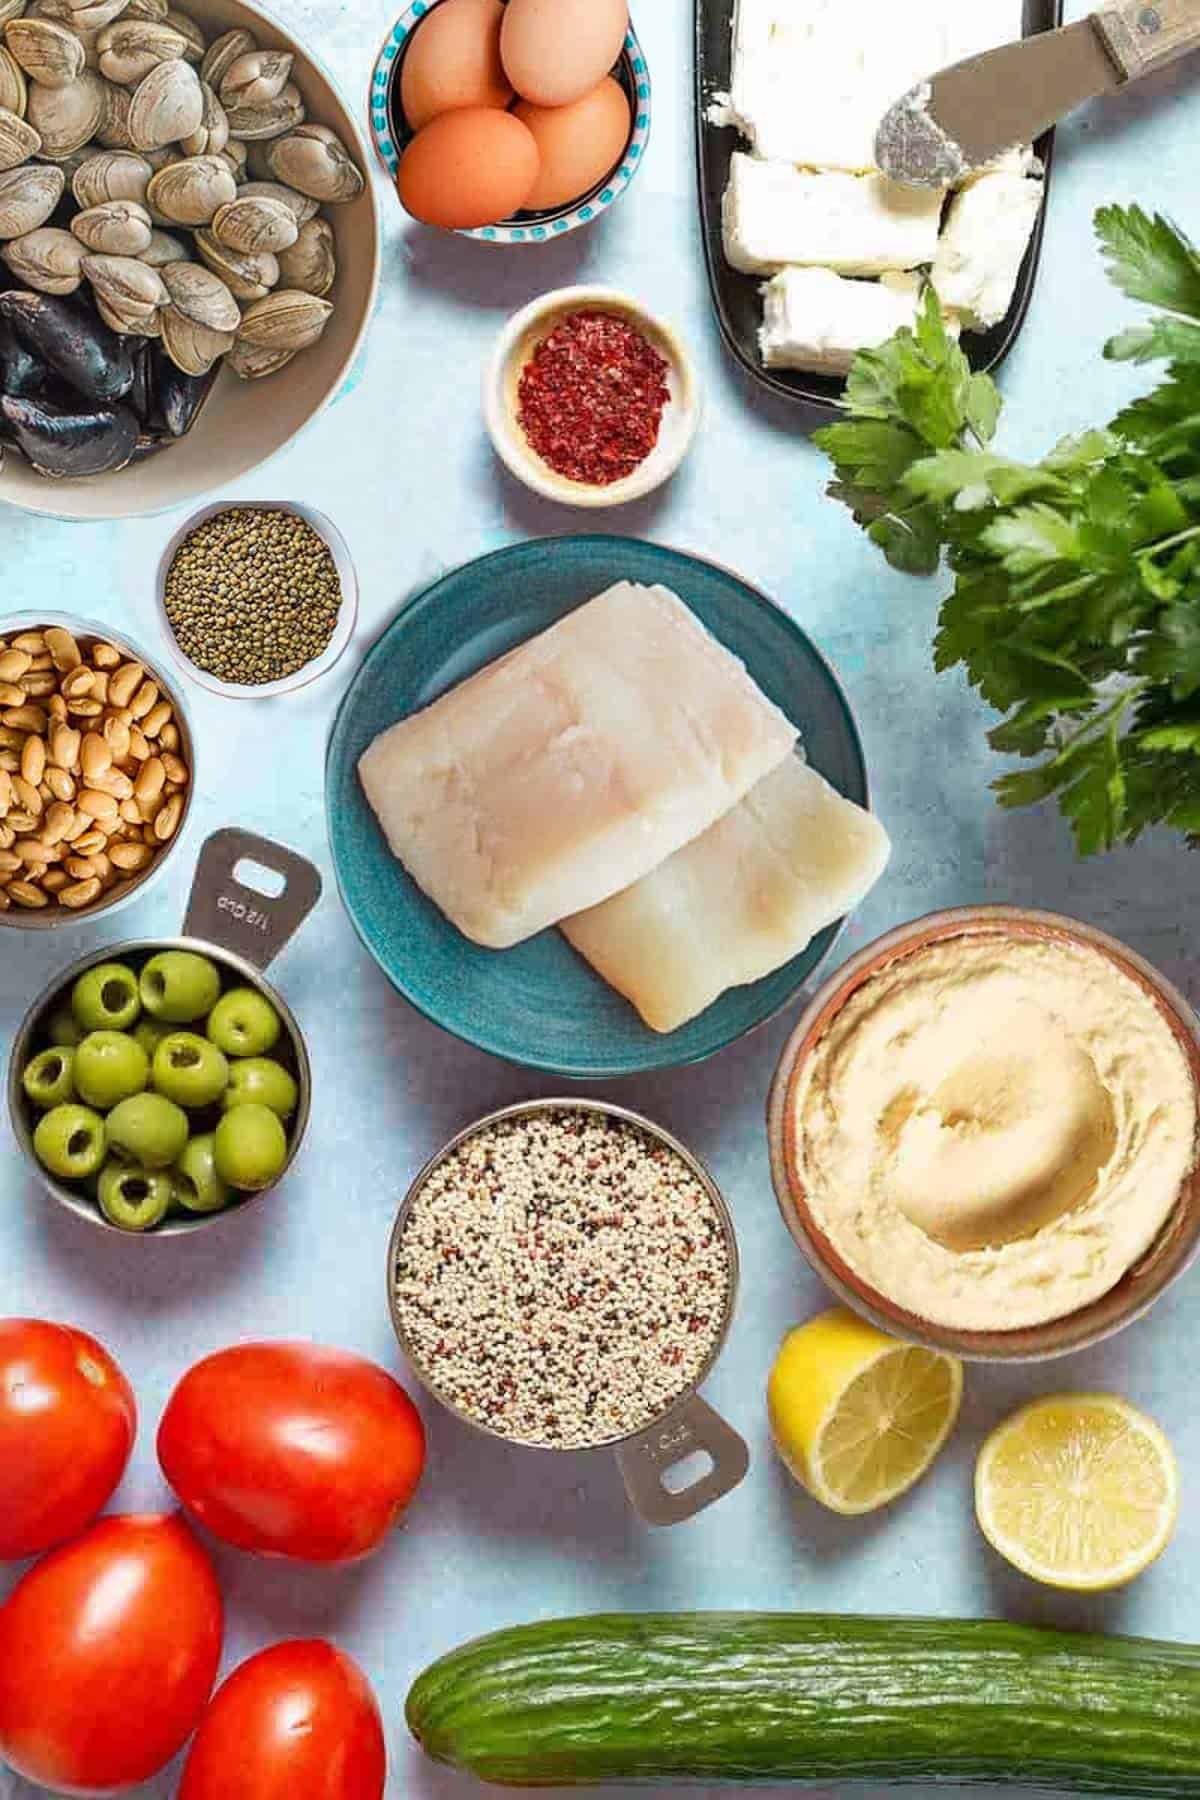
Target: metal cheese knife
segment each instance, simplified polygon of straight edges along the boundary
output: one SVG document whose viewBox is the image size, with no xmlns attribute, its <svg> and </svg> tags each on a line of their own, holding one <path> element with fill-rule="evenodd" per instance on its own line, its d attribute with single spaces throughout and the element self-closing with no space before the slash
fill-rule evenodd
<svg viewBox="0 0 1200 1800">
<path fill-rule="evenodd" d="M 915 187 L 946 187 L 1015 145 L 1029 143 L 1076 106 L 1163 67 L 1200 46 L 1200 0 L 1121 0 L 1070 26 L 1024 39 L 954 64 L 907 94 L 884 115 L 875 142 L 877 164 L 893 180 Z"/>
</svg>

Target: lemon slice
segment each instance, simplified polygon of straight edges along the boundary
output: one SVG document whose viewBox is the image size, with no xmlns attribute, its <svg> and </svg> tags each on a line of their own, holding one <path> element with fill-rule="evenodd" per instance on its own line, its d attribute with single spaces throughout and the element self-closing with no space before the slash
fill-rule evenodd
<svg viewBox="0 0 1200 1800">
<path fill-rule="evenodd" d="M 975 1491 L 978 1522 L 992 1546 L 1023 1573 L 1042 1583 L 1074 1591 L 1103 1590 L 1124 1585 L 1146 1569 L 1164 1550 L 1175 1527 L 1178 1502 L 1178 1468 L 1171 1445 L 1156 1423 L 1119 1396 L 1103 1393 L 1050 1395 L 1025 1406 L 996 1428 L 982 1447 L 976 1467 Z"/>
<path fill-rule="evenodd" d="M 910 1488 L 934 1461 L 957 1419 L 962 1393 L 962 1364 L 947 1355 L 895 1341 L 843 1308 L 833 1308 L 792 1331 L 783 1342 L 768 1380 L 768 1409 L 778 1454 L 798 1481 L 820 1502 L 837 1513 L 857 1516 L 886 1505 Z"/>
</svg>

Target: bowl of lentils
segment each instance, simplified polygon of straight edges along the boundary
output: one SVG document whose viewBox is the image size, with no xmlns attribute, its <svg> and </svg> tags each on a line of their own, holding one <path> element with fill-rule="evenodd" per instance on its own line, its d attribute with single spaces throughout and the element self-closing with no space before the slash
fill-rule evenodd
<svg viewBox="0 0 1200 1800">
<path fill-rule="evenodd" d="M 667 1419 L 709 1374 L 723 1344 L 735 1303 L 738 1269 L 735 1237 L 726 1205 L 704 1168 L 667 1132 L 621 1107 L 574 1100 L 533 1102 L 504 1109 L 461 1132 L 418 1176 L 398 1216 L 389 1251 L 389 1303 L 399 1343 L 423 1383 L 452 1413 L 490 1436 L 537 1449 L 577 1450 L 625 1444 Z"/>
<path fill-rule="evenodd" d="M 290 501 L 208 505 L 191 517 L 168 543 L 158 570 L 158 607 L 171 649 L 182 670 L 206 689 L 228 698 L 268 698 L 295 692 L 326 674 L 339 660 L 353 637 L 358 605 L 357 579 L 348 547 L 333 522 L 312 507 Z"/>
</svg>

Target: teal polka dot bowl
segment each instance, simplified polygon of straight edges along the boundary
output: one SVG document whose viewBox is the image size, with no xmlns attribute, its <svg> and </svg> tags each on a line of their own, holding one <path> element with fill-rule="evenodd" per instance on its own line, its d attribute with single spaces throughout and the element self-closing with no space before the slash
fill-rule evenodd
<svg viewBox="0 0 1200 1800">
<path fill-rule="evenodd" d="M 523 212 L 498 223 L 454 234 L 494 245 L 534 246 L 590 224 L 612 207 L 626 192 L 643 163 L 650 134 L 652 110 L 651 81 L 647 61 L 631 23 L 619 61 L 612 71 L 631 103 L 631 136 L 617 165 L 595 187 L 564 206 L 550 210 Z M 413 134 L 403 114 L 400 98 L 400 70 L 416 31 L 439 0 L 413 0 L 389 32 L 372 71 L 368 107 L 371 135 L 377 155 L 392 181 L 396 179 L 401 154 Z"/>
</svg>

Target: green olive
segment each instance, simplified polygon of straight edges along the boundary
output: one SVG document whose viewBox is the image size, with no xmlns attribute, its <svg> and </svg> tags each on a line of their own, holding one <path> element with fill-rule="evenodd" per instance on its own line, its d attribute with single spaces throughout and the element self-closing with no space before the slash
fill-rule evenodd
<svg viewBox="0 0 1200 1800">
<path fill-rule="evenodd" d="M 76 1098 L 72 1071 L 75 1052 L 68 1046 L 55 1045 L 38 1053 L 27 1065 L 22 1075 L 22 1084 L 27 1097 L 38 1107 L 45 1110 Z"/>
<path fill-rule="evenodd" d="M 81 1099 L 102 1111 L 108 1111 L 131 1095 L 139 1093 L 146 1087 L 149 1076 L 149 1064 L 144 1051 L 132 1035 L 114 1030 L 101 1030 L 88 1033 L 74 1054 L 74 1080 Z"/>
<path fill-rule="evenodd" d="M 173 1192 L 172 1181 L 167 1173 L 111 1162 L 101 1172 L 98 1189 L 98 1200 L 101 1211 L 111 1223 L 125 1230 L 144 1231 L 160 1223 L 169 1209 Z"/>
<path fill-rule="evenodd" d="M 276 1061 L 263 1057 L 251 1057 L 234 1061 L 229 1066 L 229 1081 L 222 1098 L 222 1105 L 225 1110 L 250 1102 L 263 1104 L 280 1117 L 287 1118 L 295 1111 L 298 1098 L 297 1083 L 289 1071 Z"/>
<path fill-rule="evenodd" d="M 95 966 L 79 977 L 72 990 L 71 1005 L 75 1019 L 85 1032 L 102 1029 L 126 1030 L 134 1024 L 141 1010 L 137 979 L 132 970 L 122 963 L 107 963 Z"/>
<path fill-rule="evenodd" d="M 287 1160 L 287 1140 L 283 1127 L 275 1113 L 262 1104 L 249 1102 L 235 1107 L 221 1117 L 214 1135 L 214 1157 L 217 1173 L 234 1188 L 255 1192 L 269 1186 L 280 1174 Z"/>
<path fill-rule="evenodd" d="M 229 1184 L 218 1174 L 215 1163 L 213 1134 L 207 1133 L 191 1138 L 173 1169 L 175 1198 L 182 1209 L 190 1213 L 204 1214 L 218 1211 L 225 1207 L 233 1197 Z"/>
<path fill-rule="evenodd" d="M 193 1032 L 175 1031 L 163 1038 L 154 1054 L 152 1080 L 155 1089 L 180 1106 L 196 1108 L 211 1105 L 223 1096 L 229 1077 L 229 1064 L 223 1053 L 207 1039 Z"/>
<path fill-rule="evenodd" d="M 82 1179 L 98 1170 L 104 1161 L 106 1145 L 106 1128 L 104 1119 L 91 1109 L 75 1104 L 61 1104 L 46 1112 L 37 1125 L 34 1135 L 34 1146 L 38 1159 L 49 1172 L 64 1179 Z"/>
<path fill-rule="evenodd" d="M 220 995 L 220 978 L 216 967 L 208 958 L 191 951 L 169 950 L 152 956 L 142 969 L 139 984 L 142 1004 L 154 1018 L 174 1024 L 186 1024 L 205 1017 L 212 1010 Z"/>
<path fill-rule="evenodd" d="M 208 1037 L 230 1057 L 259 1056 L 270 1050 L 279 1037 L 281 1026 L 279 1016 L 269 1001 L 254 989 L 241 987 L 230 990 L 220 998 L 209 1016 L 206 1029 Z"/>
<path fill-rule="evenodd" d="M 174 1103 L 158 1093 L 142 1092 L 121 1101 L 108 1116 L 106 1123 L 109 1141 L 115 1154 L 114 1159 L 126 1165 L 152 1169 L 165 1168 L 177 1159 L 187 1142 L 189 1128 L 186 1114 Z"/>
<path fill-rule="evenodd" d="M 77 1046 L 84 1035 L 84 1028 L 79 1024 L 69 1006 L 64 1005 L 57 1008 L 50 1017 L 46 1030 L 51 1045 L 73 1047 Z"/>
</svg>

